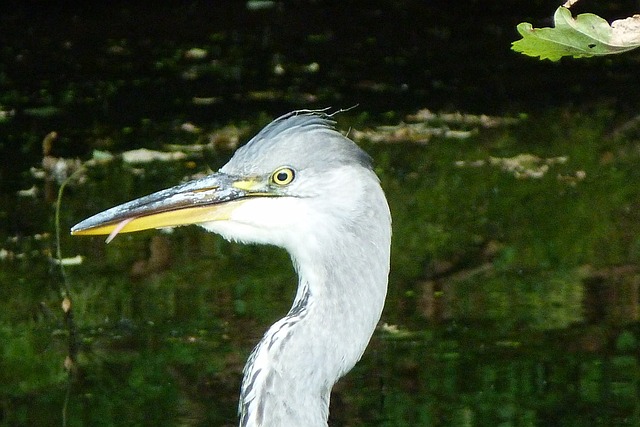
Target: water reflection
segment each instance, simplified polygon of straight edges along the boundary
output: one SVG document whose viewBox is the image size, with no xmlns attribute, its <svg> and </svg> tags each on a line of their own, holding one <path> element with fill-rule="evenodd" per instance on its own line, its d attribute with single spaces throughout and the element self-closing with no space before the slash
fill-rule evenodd
<svg viewBox="0 0 640 427">
<path fill-rule="evenodd" d="M 559 272 L 504 272 L 485 266 L 424 281 L 414 289 L 418 316 L 410 328 L 403 324 L 380 329 L 360 365 L 337 385 L 333 398 L 332 425 L 594 425 L 636 425 L 638 421 L 638 379 L 637 276 L 634 268 Z M 189 228 L 171 236 L 153 235 L 140 239 L 121 239 L 119 248 L 89 242 L 91 261 L 73 274 L 76 317 L 81 322 L 80 349 L 70 384 L 70 398 L 67 414 L 74 424 L 121 424 L 126 413 L 126 423 L 165 425 L 233 425 L 241 370 L 245 356 L 274 316 L 286 311 L 294 273 L 279 266 L 287 264 L 286 255 L 270 248 L 249 248 L 249 252 Z M 3 346 L 3 422 L 7 425 L 55 425 L 68 380 L 61 364 L 68 351 L 65 331 L 51 295 L 43 311 L 31 313 L 38 322 L 6 324 L 0 330 Z M 29 259 L 4 259 L 3 278 L 19 288 L 12 302 L 28 304 L 24 278 L 33 277 L 42 257 L 33 241 Z M 266 277 L 250 276 L 261 268 L 275 271 Z M 35 298 L 41 297 L 42 286 L 34 287 Z"/>
</svg>

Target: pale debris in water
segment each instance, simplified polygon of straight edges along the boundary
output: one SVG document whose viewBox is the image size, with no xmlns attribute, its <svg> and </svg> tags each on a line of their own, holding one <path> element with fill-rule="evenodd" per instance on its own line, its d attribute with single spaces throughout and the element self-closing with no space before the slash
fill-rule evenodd
<svg viewBox="0 0 640 427">
<path fill-rule="evenodd" d="M 207 50 L 200 48 L 191 48 L 185 52 L 184 57 L 187 59 L 195 60 L 202 59 L 206 58 L 208 54 Z"/>
<path fill-rule="evenodd" d="M 83 263 L 83 258 L 81 255 L 77 255 L 74 257 L 70 257 L 59 259 L 52 259 L 52 262 L 57 265 L 70 266 L 75 265 L 79 265 Z"/>
<path fill-rule="evenodd" d="M 399 338 L 407 337 L 411 335 L 411 332 L 401 329 L 396 325 L 391 325 L 387 323 L 383 323 L 380 328 L 381 330 L 382 331 L 389 334 Z"/>
<path fill-rule="evenodd" d="M 527 153 L 523 153 L 509 158 L 491 157 L 487 160 L 461 161 L 456 161 L 455 164 L 458 167 L 480 167 L 485 165 L 498 166 L 502 170 L 510 173 L 515 177 L 519 179 L 524 179 L 529 178 L 538 179 L 543 177 L 548 172 L 551 165 L 562 164 L 566 163 L 568 159 L 566 156 L 562 156 L 547 158 L 541 158 L 532 154 Z"/>
<path fill-rule="evenodd" d="M 557 179 L 562 182 L 565 182 L 572 186 L 576 186 L 578 182 L 579 182 L 583 181 L 586 177 L 586 172 L 583 170 L 578 170 L 572 175 L 563 175 L 559 174 L 557 175 Z"/>
<path fill-rule="evenodd" d="M 13 258 L 14 255 L 13 252 L 9 251 L 8 250 L 4 248 L 0 248 L 0 260 L 4 260 Z"/>
<path fill-rule="evenodd" d="M 68 313 L 71 309 L 72 304 L 70 299 L 66 296 L 65 296 L 61 304 L 61 307 L 64 313 Z"/>
<path fill-rule="evenodd" d="M 170 161 L 183 160 L 188 156 L 182 152 L 164 152 L 146 149 L 140 149 L 127 151 L 122 153 L 122 158 L 125 163 L 148 163 L 154 161 L 163 161 L 165 162 Z"/>
<path fill-rule="evenodd" d="M 180 127 L 181 130 L 190 133 L 199 133 L 203 130 L 191 122 L 184 122 Z"/>
<path fill-rule="evenodd" d="M 1 106 L 0 105 L 0 122 L 6 121 L 11 118 L 15 117 L 15 109 L 7 110 L 3 108 L 5 107 Z"/>
<path fill-rule="evenodd" d="M 511 125 L 520 122 L 522 118 L 491 116 L 483 114 L 477 115 L 458 112 L 450 113 L 435 113 L 427 109 L 420 109 L 416 113 L 407 115 L 407 120 L 411 122 L 442 122 L 451 125 L 462 125 L 479 126 L 485 128 L 494 128 L 500 126 Z"/>
<path fill-rule="evenodd" d="M 562 156 L 543 159 L 537 156 L 527 153 L 523 153 L 510 158 L 504 158 L 490 157 L 489 164 L 499 166 L 503 170 L 511 173 L 517 178 L 542 178 L 548 171 L 550 165 L 566 163 L 568 157 Z"/>
<path fill-rule="evenodd" d="M 426 144 L 434 137 L 439 137 L 447 139 L 466 139 L 477 133 L 477 129 L 467 130 L 457 130 L 451 129 L 446 126 L 439 126 L 435 127 L 425 123 L 400 123 L 399 125 L 389 126 L 381 126 L 371 129 L 360 131 L 353 129 L 349 136 L 356 140 L 366 140 L 377 143 L 389 143 L 412 142 L 420 144 Z"/>
<path fill-rule="evenodd" d="M 221 97 L 193 97 L 191 102 L 195 105 L 211 105 L 221 101 Z"/>
<path fill-rule="evenodd" d="M 200 153 L 206 150 L 214 150 L 221 148 L 232 150 L 237 148 L 241 139 L 249 133 L 249 126 L 238 127 L 234 125 L 230 125 L 210 132 L 202 133 L 200 128 L 196 128 L 201 135 L 197 144 L 168 144 L 164 146 L 169 150 L 178 150 L 189 153 Z M 189 131 L 188 128 L 181 130 Z"/>
<path fill-rule="evenodd" d="M 272 8 L 275 6 L 276 2 L 271 0 L 251 0 L 247 1 L 246 6 L 248 10 L 253 11 L 264 10 Z"/>
<path fill-rule="evenodd" d="M 458 112 L 450 113 L 435 113 L 427 109 L 420 109 L 416 113 L 407 115 L 406 120 L 411 123 L 402 122 L 392 126 L 379 126 L 374 129 L 367 129 L 363 131 L 353 130 L 352 135 L 355 140 L 365 139 L 370 141 L 383 143 L 410 142 L 425 144 L 435 137 L 456 140 L 461 140 L 469 138 L 478 133 L 480 129 L 511 125 L 522 120 L 524 116 L 518 118 L 468 114 Z"/>
<path fill-rule="evenodd" d="M 28 197 L 35 198 L 37 197 L 39 192 L 37 187 L 34 184 L 31 188 L 23 190 L 19 190 L 16 194 L 20 197 Z"/>
</svg>

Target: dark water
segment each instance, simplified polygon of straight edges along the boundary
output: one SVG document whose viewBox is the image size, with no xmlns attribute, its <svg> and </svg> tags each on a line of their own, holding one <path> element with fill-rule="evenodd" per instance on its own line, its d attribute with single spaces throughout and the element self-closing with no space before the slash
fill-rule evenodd
<svg viewBox="0 0 640 427">
<path fill-rule="evenodd" d="M 109 207 L 178 182 L 191 174 L 219 168 L 240 144 L 276 116 L 296 108 L 360 106 L 338 117 L 338 129 L 359 131 L 400 123 L 421 108 L 514 118 L 516 122 L 489 128 L 440 116 L 431 126 L 473 134 L 465 140 L 439 135 L 422 144 L 410 137 L 394 143 L 375 143 L 372 137 L 357 141 L 373 156 L 395 220 L 389 296 L 380 328 L 360 364 L 333 389 L 330 425 L 423 426 L 640 426 L 638 297 L 640 249 L 640 151 L 638 53 L 600 59 L 543 64 L 508 51 L 519 21 L 544 25 L 556 6 L 539 2 L 403 2 L 329 5 L 317 2 L 293 2 L 255 10 L 240 2 L 221 6 L 202 2 L 59 5 L 22 3 L 4 7 L 0 22 L 0 425 L 97 425 L 234 425 L 241 370 L 247 355 L 269 325 L 289 310 L 296 279 L 287 255 L 276 248 L 233 245 L 193 227 L 166 234 L 155 231 L 117 237 L 108 247 L 101 238 L 70 238 L 66 230 L 81 219 Z M 83 162 L 139 148 L 172 151 L 175 147 L 187 156 L 170 162 L 130 163 L 120 157 L 91 163 L 66 188 L 60 211 L 62 256 L 82 256 L 82 264 L 66 266 L 64 277 L 55 262 L 55 202 L 62 178 Z M 615 2 L 589 10 L 613 19 L 634 13 L 633 3 Z M 60 309 L 67 286 L 74 317 L 69 321 Z M 64 367 L 67 356 L 73 359 L 69 373 Z"/>
</svg>

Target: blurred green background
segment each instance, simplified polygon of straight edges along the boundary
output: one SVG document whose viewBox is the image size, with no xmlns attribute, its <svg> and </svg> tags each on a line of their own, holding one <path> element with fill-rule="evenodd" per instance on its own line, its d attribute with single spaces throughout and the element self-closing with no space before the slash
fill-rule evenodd
<svg viewBox="0 0 640 427">
<path fill-rule="evenodd" d="M 540 62 L 509 51 L 519 21 L 545 27 L 557 5 L 546 2 L 372 2 L 335 5 L 312 1 L 208 3 L 175 1 L 69 5 L 29 2 L 4 4 L 0 23 L 0 426 L 235 425 L 240 374 L 247 355 L 270 324 L 288 312 L 297 282 L 287 254 L 277 248 L 232 244 L 194 227 L 122 235 L 106 246 L 102 238 L 68 237 L 68 228 L 91 214 L 222 166 L 236 148 L 276 117 L 292 109 L 359 106 L 337 116 L 338 125 L 372 155 L 391 207 L 394 223 L 392 267 L 388 299 L 381 324 L 361 362 L 333 389 L 330 426 L 639 426 L 638 299 L 640 248 L 640 94 L 638 53 L 580 61 Z M 637 13 L 637 1 L 577 4 L 576 12 L 591 11 L 611 20 Z M 64 277 L 55 261 L 55 214 L 57 193 L 64 179 L 80 168 L 66 188 L 60 208 L 62 256 L 68 260 Z M 142 161 L 140 148 L 172 154 L 173 158 Z M 73 318 L 66 320 L 61 305 L 68 286 Z"/>
</svg>

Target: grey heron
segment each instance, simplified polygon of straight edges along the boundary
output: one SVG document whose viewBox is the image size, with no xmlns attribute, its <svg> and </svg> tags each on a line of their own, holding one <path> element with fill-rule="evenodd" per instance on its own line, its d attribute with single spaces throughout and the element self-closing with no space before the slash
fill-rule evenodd
<svg viewBox="0 0 640 427">
<path fill-rule="evenodd" d="M 244 368 L 239 407 L 240 426 L 298 427 L 327 426 L 330 392 L 335 383 L 352 368 L 361 357 L 380 318 L 386 295 L 390 260 L 391 218 L 387 202 L 368 155 L 352 141 L 337 131 L 332 116 L 320 111 L 301 110 L 289 113 L 273 121 L 237 151 L 217 173 L 142 197 L 99 213 L 75 225 L 71 230 L 73 235 L 114 234 L 156 228 L 196 224 L 231 241 L 277 245 L 287 250 L 298 274 L 298 286 L 291 309 L 285 316 L 270 327 L 251 354 Z"/>
</svg>

